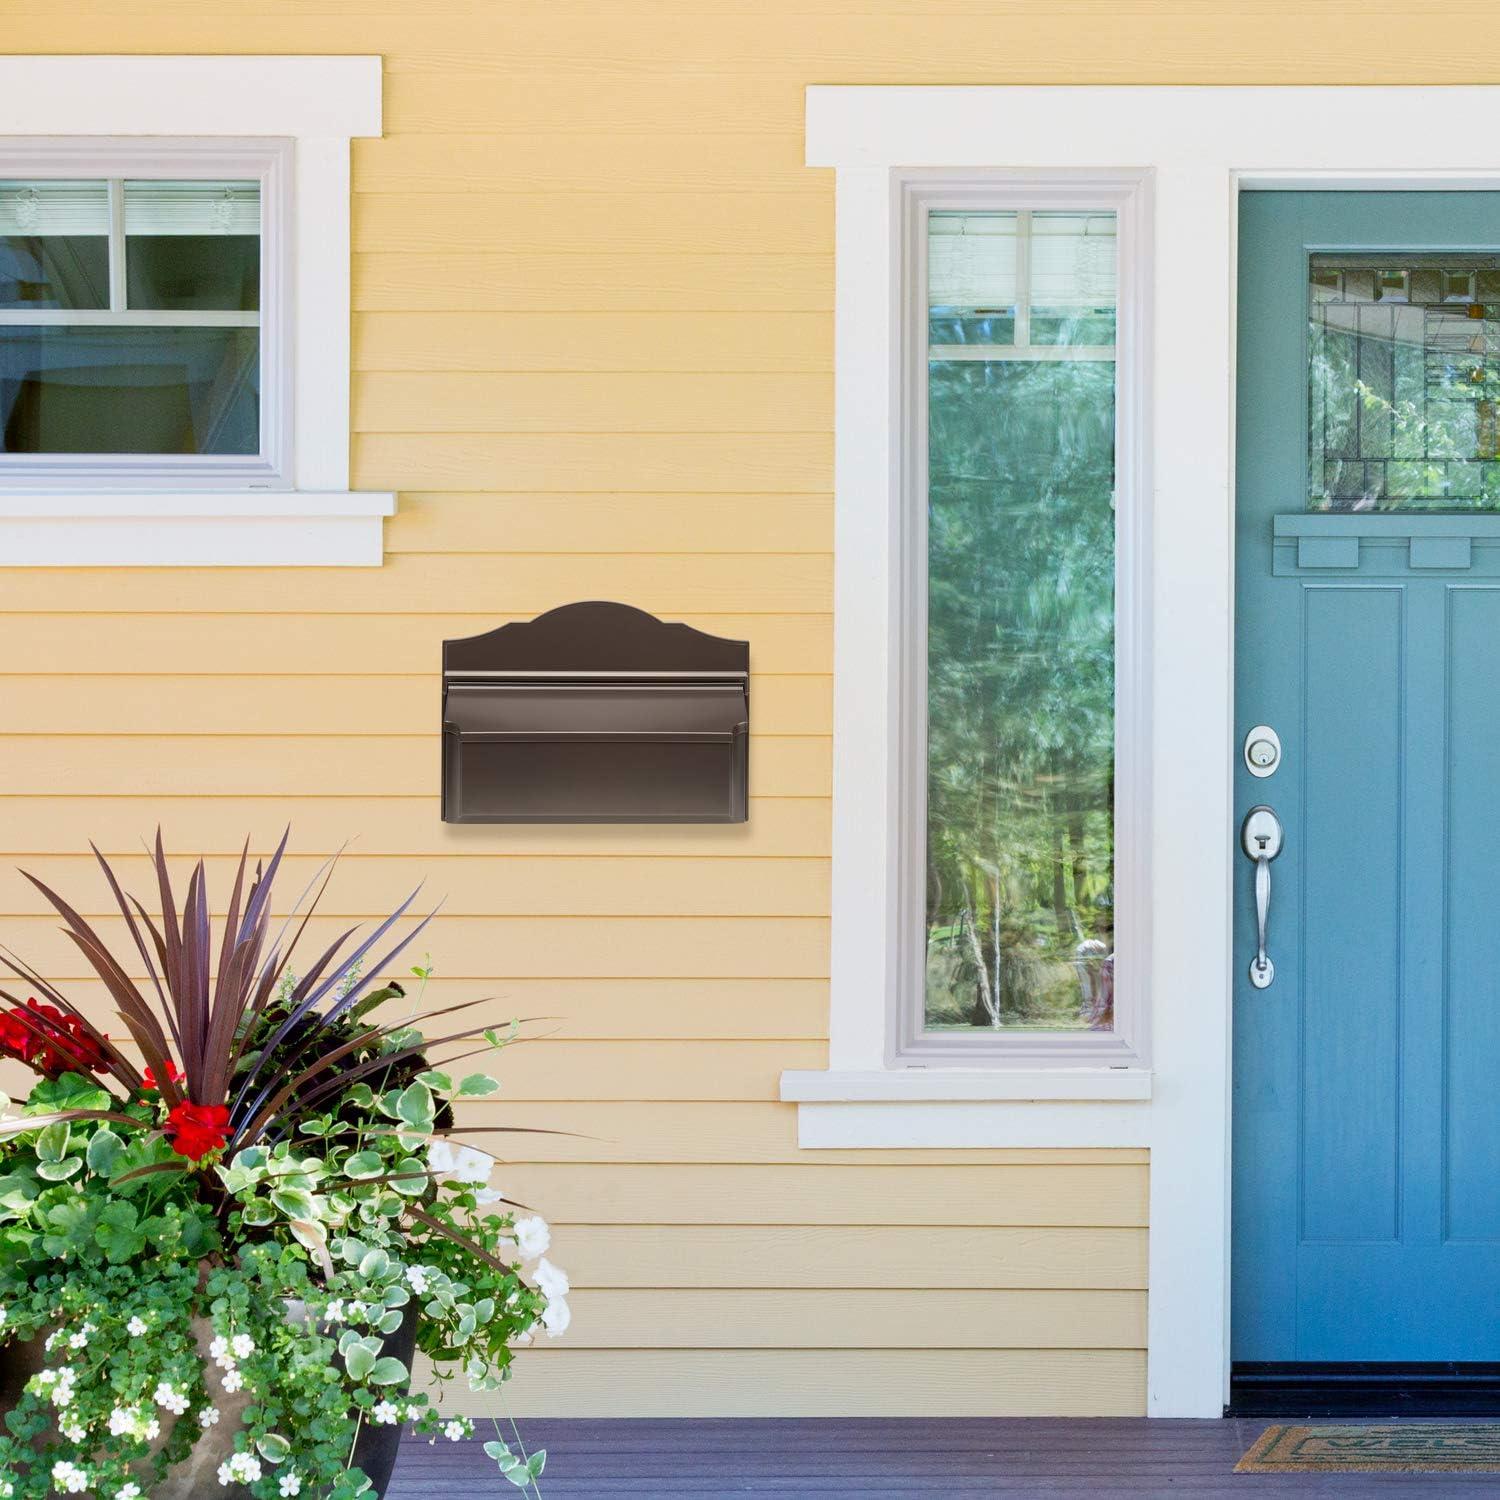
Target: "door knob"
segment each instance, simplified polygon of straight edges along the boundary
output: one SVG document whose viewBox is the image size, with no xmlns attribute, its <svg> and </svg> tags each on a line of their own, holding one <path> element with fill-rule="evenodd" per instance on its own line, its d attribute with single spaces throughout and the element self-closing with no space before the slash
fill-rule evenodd
<svg viewBox="0 0 1500 1500">
<path fill-rule="evenodd" d="M 1244 852 L 1255 864 L 1255 892 L 1257 931 L 1257 950 L 1249 969 L 1250 982 L 1257 989 L 1268 988 L 1275 978 L 1275 967 L 1267 952 L 1267 933 L 1271 888 L 1270 864 L 1281 852 L 1283 844 L 1283 828 L 1279 818 L 1270 806 L 1258 805 L 1249 811 L 1242 826 L 1241 843 Z"/>
</svg>

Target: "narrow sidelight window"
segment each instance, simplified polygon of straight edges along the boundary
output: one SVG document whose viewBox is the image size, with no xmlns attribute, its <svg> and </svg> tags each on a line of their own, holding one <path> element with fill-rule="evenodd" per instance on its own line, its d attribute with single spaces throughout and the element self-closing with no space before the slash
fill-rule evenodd
<svg viewBox="0 0 1500 1500">
<path fill-rule="evenodd" d="M 1113 209 L 932 207 L 925 214 L 926 351 L 925 484 L 925 637 L 913 645 L 914 672 L 925 675 L 925 819 L 919 1014 L 912 1017 L 906 1040 L 918 1046 L 1000 1035 L 1110 1033 L 1115 1026 L 1115 526 L 1117 215 Z"/>
</svg>

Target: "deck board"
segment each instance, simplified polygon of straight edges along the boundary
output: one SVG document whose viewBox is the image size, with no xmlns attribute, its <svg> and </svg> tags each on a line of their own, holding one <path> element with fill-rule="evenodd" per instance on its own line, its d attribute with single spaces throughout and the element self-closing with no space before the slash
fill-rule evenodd
<svg viewBox="0 0 1500 1500">
<path fill-rule="evenodd" d="M 1179 1421 L 1132 1419 L 959 1419 L 860 1419 L 526 1420 L 519 1429 L 528 1448 L 545 1447 L 550 1455 L 541 1490 L 546 1500 L 586 1500 L 657 1496 L 688 1500 L 737 1495 L 833 1497 L 867 1496 L 903 1500 L 951 1495 L 1041 1496 L 1048 1500 L 1079 1500 L 1102 1495 L 1210 1497 L 1233 1494 L 1247 1500 L 1332 1496 L 1353 1497 L 1417 1490 L 1426 1499 L 1496 1493 L 1496 1475 L 1234 1476 L 1232 1466 L 1268 1424 L 1253 1420 Z M 512 1493 L 484 1455 L 481 1436 L 468 1443 L 406 1443 L 387 1500 L 431 1500 Z"/>
</svg>

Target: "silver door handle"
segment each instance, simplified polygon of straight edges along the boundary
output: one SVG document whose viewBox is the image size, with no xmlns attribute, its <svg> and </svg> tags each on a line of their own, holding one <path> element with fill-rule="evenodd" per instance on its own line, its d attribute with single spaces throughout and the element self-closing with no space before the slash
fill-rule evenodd
<svg viewBox="0 0 1500 1500">
<path fill-rule="evenodd" d="M 1255 862 L 1255 891 L 1257 934 L 1257 951 L 1249 967 L 1250 982 L 1257 989 L 1268 988 L 1275 978 L 1275 967 L 1267 952 L 1267 933 L 1271 888 L 1270 865 L 1280 852 L 1283 844 L 1283 828 L 1278 815 L 1267 805 L 1258 805 L 1249 811 L 1242 826 L 1241 843 L 1244 853 Z"/>
</svg>

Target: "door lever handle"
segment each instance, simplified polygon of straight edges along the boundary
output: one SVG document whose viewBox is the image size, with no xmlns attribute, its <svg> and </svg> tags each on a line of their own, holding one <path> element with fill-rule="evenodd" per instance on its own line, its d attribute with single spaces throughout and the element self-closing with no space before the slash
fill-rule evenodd
<svg viewBox="0 0 1500 1500">
<path fill-rule="evenodd" d="M 1257 929 L 1257 950 L 1249 967 L 1250 983 L 1257 989 L 1268 988 L 1275 978 L 1275 967 L 1267 952 L 1267 934 L 1271 889 L 1270 864 L 1280 854 L 1283 843 L 1283 827 L 1277 814 L 1267 805 L 1258 805 L 1249 811 L 1242 826 L 1241 845 L 1244 852 L 1255 864 L 1254 881 Z"/>
</svg>

